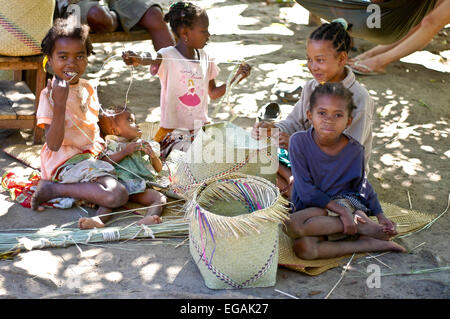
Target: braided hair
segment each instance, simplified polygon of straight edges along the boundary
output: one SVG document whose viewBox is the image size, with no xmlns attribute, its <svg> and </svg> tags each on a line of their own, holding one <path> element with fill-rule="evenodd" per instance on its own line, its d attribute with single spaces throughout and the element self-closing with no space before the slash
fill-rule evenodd
<svg viewBox="0 0 450 319">
<path fill-rule="evenodd" d="M 89 38 L 89 26 L 85 24 L 78 26 L 75 16 L 70 16 L 66 19 L 60 18 L 56 19 L 53 25 L 43 39 L 41 44 L 41 48 L 43 53 L 49 56 L 53 53 L 56 41 L 60 38 L 68 38 L 79 39 L 85 44 L 86 50 L 87 55 L 94 54 L 92 44 Z"/>
<path fill-rule="evenodd" d="M 345 88 L 341 82 L 326 82 L 326 83 L 318 85 L 314 90 L 310 98 L 310 110 L 311 112 L 316 105 L 317 107 L 317 102 L 320 97 L 325 96 L 333 96 L 341 98 L 346 102 L 347 108 L 350 116 L 356 107 L 353 101 L 353 93 L 349 89 Z"/>
<path fill-rule="evenodd" d="M 169 23 L 172 31 L 178 38 L 179 36 L 178 31 L 179 27 L 185 26 L 192 27 L 196 18 L 202 15 L 205 11 L 205 10 L 189 2 L 180 1 L 175 3 L 171 5 L 168 13 L 164 17 L 164 21 Z"/>
<path fill-rule="evenodd" d="M 309 40 L 326 40 L 331 41 L 332 45 L 338 53 L 344 51 L 348 53 L 351 47 L 352 41 L 350 36 L 347 31 L 351 28 L 343 18 L 334 20 L 330 23 L 325 23 L 321 25 L 312 32 L 309 37 Z"/>
</svg>

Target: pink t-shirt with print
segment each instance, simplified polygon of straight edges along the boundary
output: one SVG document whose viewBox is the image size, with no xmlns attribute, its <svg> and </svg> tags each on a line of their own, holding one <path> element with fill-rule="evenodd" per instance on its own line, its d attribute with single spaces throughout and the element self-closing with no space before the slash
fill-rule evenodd
<svg viewBox="0 0 450 319">
<path fill-rule="evenodd" d="M 160 126 L 167 129 L 185 129 L 190 130 L 194 129 L 194 121 L 209 122 L 208 114 L 208 106 L 209 98 L 208 93 L 209 81 L 215 78 L 219 74 L 219 69 L 215 63 L 211 60 L 204 50 L 198 48 L 199 61 L 194 61 L 186 59 L 175 47 L 171 46 L 162 49 L 157 52 L 165 59 L 161 63 L 157 73 L 161 82 L 161 96 L 160 100 L 161 112 Z"/>
</svg>

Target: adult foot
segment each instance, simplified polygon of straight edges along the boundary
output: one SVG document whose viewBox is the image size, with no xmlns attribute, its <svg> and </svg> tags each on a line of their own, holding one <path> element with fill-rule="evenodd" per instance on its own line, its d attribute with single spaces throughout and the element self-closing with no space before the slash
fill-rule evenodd
<svg viewBox="0 0 450 319">
<path fill-rule="evenodd" d="M 106 226 L 104 224 L 99 217 L 85 218 L 83 217 L 78 220 L 78 227 L 81 229 L 85 229 L 102 228 Z"/>
<path fill-rule="evenodd" d="M 160 217 L 161 216 L 155 215 L 149 215 L 147 216 L 146 216 L 137 222 L 137 224 L 141 225 L 142 224 L 148 225 L 157 224 L 161 223 L 162 221 Z"/>
<path fill-rule="evenodd" d="M 351 58 L 348 59 L 349 62 L 359 61 L 363 60 L 368 59 L 374 56 L 370 51 L 366 51 L 366 52 L 360 54 L 355 57 Z"/>
<path fill-rule="evenodd" d="M 357 211 L 355 214 L 358 218 L 362 220 L 363 221 L 357 221 L 357 233 L 361 235 L 365 235 L 374 238 L 382 240 L 387 241 L 391 238 L 391 236 L 385 232 L 383 226 L 375 222 L 368 217 L 365 213 L 361 211 Z"/>
<path fill-rule="evenodd" d="M 366 236 L 361 235 L 358 240 L 358 241 L 362 243 L 366 243 L 369 252 L 370 251 L 389 251 L 402 252 L 406 252 L 406 249 L 402 246 L 392 241 L 381 240 Z"/>
<path fill-rule="evenodd" d="M 54 195 L 53 188 L 53 182 L 46 180 L 41 180 L 37 186 L 37 188 L 33 195 L 31 199 L 31 207 L 33 210 L 37 210 L 42 211 L 44 207 L 40 206 L 40 205 L 55 197 Z"/>
<path fill-rule="evenodd" d="M 375 74 L 381 74 L 385 73 L 385 71 L 386 65 L 381 64 L 381 61 L 376 57 L 372 58 L 361 60 L 349 61 L 348 64 L 352 69 L 355 73 L 362 74 L 372 75 Z"/>
</svg>

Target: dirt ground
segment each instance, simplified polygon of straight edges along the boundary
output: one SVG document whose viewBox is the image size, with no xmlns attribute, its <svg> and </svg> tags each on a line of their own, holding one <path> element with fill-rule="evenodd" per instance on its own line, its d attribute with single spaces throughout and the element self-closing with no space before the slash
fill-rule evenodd
<svg viewBox="0 0 450 319">
<path fill-rule="evenodd" d="M 0 260 L 0 298 L 227 298 L 290 298 L 275 289 L 303 299 L 320 299 L 325 297 L 341 276 L 342 268 L 334 268 L 318 276 L 312 276 L 279 267 L 276 287 L 233 290 L 211 290 L 206 287 L 186 244 L 179 245 L 182 239 L 158 241 L 132 241 L 122 244 L 111 244 L 100 246 L 81 246 L 81 253 L 76 246 L 31 251 L 22 253 L 12 260 Z M 374 119 L 374 144 L 369 178 L 382 201 L 432 214 L 439 214 L 446 210 L 449 196 L 449 166 L 450 150 L 449 133 L 450 97 L 449 93 L 450 73 L 450 30 L 449 26 L 436 36 L 425 49 L 390 65 L 385 75 L 375 76 L 358 76 L 358 80 L 368 89 L 377 104 Z M 239 116 L 234 123 L 248 130 L 254 125 L 257 109 L 270 101 L 277 101 L 274 91 L 293 88 L 312 78 L 306 67 L 305 47 L 307 36 L 315 28 L 307 25 L 307 12 L 299 6 L 286 7 L 276 4 L 266 5 L 264 1 L 208 0 L 200 3 L 209 11 L 211 40 L 206 49 L 215 57 L 221 70 L 218 80 L 225 82 L 234 65 L 223 62 L 254 58 L 250 63 L 253 67 L 251 76 L 233 89 L 229 104 Z M 397 275 L 382 277 L 380 288 L 369 288 L 366 282 L 369 275 L 367 268 L 369 264 L 379 264 L 382 273 L 400 273 L 449 266 L 450 254 L 448 247 L 450 217 L 447 212 L 429 229 L 397 241 L 412 251 L 405 254 L 389 253 L 379 258 L 383 263 L 365 259 L 355 260 L 330 298 L 344 299 L 397 299 L 450 298 L 450 275 L 448 271 L 410 275 Z M 89 58 L 90 64 L 85 78 L 100 79 L 99 96 L 103 106 L 123 104 L 131 75 L 118 57 L 100 68 L 109 53 L 119 54 L 125 49 L 154 51 L 150 41 L 139 43 L 109 43 L 95 45 L 96 55 Z M 37 213 L 12 202 L 4 191 L 0 196 L 0 229 L 39 228 L 49 225 L 60 225 L 79 219 L 79 209 L 53 210 Z M 134 72 L 128 100 L 139 121 L 158 121 L 160 84 L 157 77 L 151 77 L 145 67 L 138 67 Z M 1 146 L 30 141 L 27 132 L 3 131 L 0 136 Z M 0 153 L 0 174 L 13 169 L 25 173 L 32 171 L 3 153 Z M 357 51 L 365 51 L 374 45 L 363 40 L 355 39 Z M 214 121 L 226 120 L 229 113 L 224 104 Z M 292 110 L 293 105 L 282 104 L 283 118 Z M 218 101 L 210 103 L 210 113 L 214 110 Z M 70 284 L 74 277 L 78 278 L 78 285 Z"/>
</svg>

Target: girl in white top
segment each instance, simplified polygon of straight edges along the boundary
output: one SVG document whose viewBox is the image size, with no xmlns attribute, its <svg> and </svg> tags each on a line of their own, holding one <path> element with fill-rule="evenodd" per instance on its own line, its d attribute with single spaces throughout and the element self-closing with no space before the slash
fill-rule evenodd
<svg viewBox="0 0 450 319">
<path fill-rule="evenodd" d="M 170 8 L 169 12 L 165 15 L 164 20 L 169 23 L 177 41 L 177 45 L 159 49 L 156 59 L 140 56 L 130 50 L 123 54 L 123 60 L 128 65 L 151 65 L 150 72 L 159 76 L 161 83 L 161 116 L 160 127 L 153 140 L 160 142 L 169 133 L 175 129 L 193 130 L 196 121 L 201 121 L 201 125 L 209 122 L 208 115 L 208 98 L 216 99 L 224 95 L 226 91 L 226 83 L 216 87 L 215 78 L 219 74 L 219 69 L 202 48 L 207 44 L 210 35 L 208 31 L 209 21 L 205 10 L 191 3 L 185 2 L 176 2 Z M 242 64 L 232 82 L 242 75 L 239 81 L 249 76 L 251 67 L 247 64 Z"/>
</svg>

